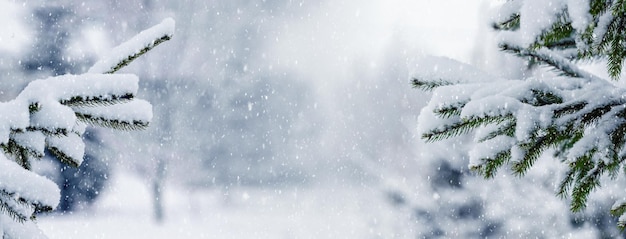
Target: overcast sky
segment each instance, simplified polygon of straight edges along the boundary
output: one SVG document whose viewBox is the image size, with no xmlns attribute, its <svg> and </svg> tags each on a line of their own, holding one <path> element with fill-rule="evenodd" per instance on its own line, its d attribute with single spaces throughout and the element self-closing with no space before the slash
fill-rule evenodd
<svg viewBox="0 0 626 239">
<path fill-rule="evenodd" d="M 313 64 L 321 67 L 325 65 L 336 65 L 353 57 L 362 57 L 375 58 L 391 44 L 403 44 L 406 51 L 416 53 L 442 55 L 465 61 L 470 61 L 470 49 L 476 40 L 476 33 L 481 23 L 478 16 L 481 0 L 441 0 L 435 1 L 417 0 L 390 0 L 388 1 L 328 1 L 307 21 L 300 21 L 289 27 L 287 31 L 283 31 L 279 41 L 288 42 L 292 44 L 275 44 L 279 48 L 280 57 L 294 64 L 308 66 L 307 61 L 318 61 L 323 64 Z"/>
</svg>

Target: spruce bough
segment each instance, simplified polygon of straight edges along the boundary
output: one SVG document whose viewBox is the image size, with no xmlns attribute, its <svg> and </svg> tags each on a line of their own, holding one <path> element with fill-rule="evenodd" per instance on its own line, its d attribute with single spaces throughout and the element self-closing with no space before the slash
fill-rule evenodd
<svg viewBox="0 0 626 239">
<path fill-rule="evenodd" d="M 501 5 L 498 14 L 492 25 L 497 32 L 498 44 L 502 50 L 527 60 L 529 65 L 539 65 L 552 69 L 556 74 L 549 76 L 531 77 L 512 80 L 504 79 L 484 73 L 470 66 L 445 58 L 429 58 L 418 63 L 418 70 L 414 73 L 412 83 L 414 87 L 433 93 L 432 98 L 420 114 L 418 129 L 427 142 L 437 141 L 461 135 L 473 134 L 475 143 L 470 152 L 470 168 L 487 178 L 493 177 L 501 167 L 509 167 L 515 175 L 523 176 L 547 150 L 554 152 L 554 156 L 569 167 L 558 187 L 557 195 L 571 200 L 571 210 L 575 212 L 585 208 L 589 194 L 601 185 L 601 178 L 607 176 L 613 180 L 626 169 L 626 96 L 626 91 L 612 82 L 620 81 L 626 50 L 626 0 L 593 0 L 579 1 L 557 0 L 538 1 L 532 0 L 510 0 Z M 582 69 L 577 65 L 582 61 L 606 61 L 606 79 Z M 620 217 L 618 227 L 626 228 L 626 199 L 615 203 L 611 211 L 615 215 Z"/>
<path fill-rule="evenodd" d="M 111 50 L 86 73 L 79 75 L 64 75 L 33 81 L 12 101 L 0 103 L 0 177 L 0 236 L 4 238 L 46 238 L 35 224 L 35 213 L 52 210 L 58 205 L 60 198 L 60 191 L 55 183 L 31 171 L 31 163 L 42 158 L 46 149 L 62 162 L 68 165 L 76 167 L 82 164 L 85 146 L 82 137 L 87 126 L 96 126 L 122 130 L 137 130 L 147 128 L 152 117 L 152 108 L 149 102 L 135 98 L 138 88 L 138 77 L 131 74 L 120 74 L 115 72 L 157 45 L 170 39 L 174 30 L 174 20 L 166 19 L 162 23 L 140 33 L 130 40 Z"/>
</svg>

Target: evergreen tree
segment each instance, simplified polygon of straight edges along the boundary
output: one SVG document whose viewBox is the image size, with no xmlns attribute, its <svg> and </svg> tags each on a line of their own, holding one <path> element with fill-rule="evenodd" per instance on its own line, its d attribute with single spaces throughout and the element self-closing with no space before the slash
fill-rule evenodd
<svg viewBox="0 0 626 239">
<path fill-rule="evenodd" d="M 493 178 L 499 168 L 507 166 L 518 176 L 524 175 L 545 152 L 552 152 L 568 169 L 558 187 L 557 195 L 571 198 L 570 210 L 579 211 L 585 208 L 589 194 L 600 186 L 602 177 L 617 178 L 623 169 L 626 156 L 626 104 L 624 97 L 626 90 L 611 80 L 619 80 L 626 51 L 626 46 L 622 40 L 626 35 L 626 2 L 619 0 L 593 0 L 579 1 L 557 0 L 510 0 L 501 5 L 493 26 L 498 32 L 498 39 L 501 49 L 528 60 L 529 65 L 540 65 L 552 70 L 555 74 L 549 72 L 514 80 L 504 80 L 480 71 L 468 65 L 442 58 L 430 58 L 420 62 L 413 79 L 413 86 L 433 93 L 431 100 L 420 115 L 418 127 L 425 141 L 436 141 L 473 132 L 475 142 L 470 153 L 470 168 L 487 178 Z M 608 80 L 580 68 L 578 63 L 583 60 L 606 61 Z M 611 211 L 620 217 L 619 224 L 621 228 L 626 225 L 626 202 L 618 201 Z"/>
<path fill-rule="evenodd" d="M 88 125 L 124 130 L 136 130 L 146 128 L 152 117 L 151 105 L 146 101 L 135 98 L 138 88 L 138 80 L 136 76 L 128 74 L 112 74 L 117 71 L 162 42 L 169 40 L 173 32 L 174 22 L 169 18 L 162 23 L 139 34 L 130 40 L 113 49 L 92 67 L 88 73 L 80 75 L 63 75 L 31 82 L 14 100 L 0 104 L 0 147 L 4 153 L 0 155 L 0 212 L 0 234 L 5 238 L 37 238 L 44 237 L 35 225 L 35 213 L 52 210 L 59 203 L 60 191 L 54 183 L 30 171 L 32 161 L 44 157 L 45 152 L 49 152 L 65 164 L 78 167 L 83 161 L 85 143 L 81 137 Z"/>
</svg>

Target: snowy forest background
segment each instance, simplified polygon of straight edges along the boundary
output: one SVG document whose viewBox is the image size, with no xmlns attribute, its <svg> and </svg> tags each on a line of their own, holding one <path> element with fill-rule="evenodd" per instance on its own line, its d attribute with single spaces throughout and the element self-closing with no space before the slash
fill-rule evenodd
<svg viewBox="0 0 626 239">
<path fill-rule="evenodd" d="M 140 76 L 140 96 L 153 104 L 155 117 L 150 128 L 140 132 L 117 132 L 101 129 L 88 130 L 86 162 L 77 170 L 64 167 L 52 160 L 43 160 L 34 168 L 59 183 L 63 199 L 57 212 L 39 217 L 38 226 L 51 238 L 467 238 L 508 236 L 519 237 L 616 237 L 620 234 L 607 210 L 615 200 L 610 191 L 619 189 L 618 184 L 609 184 L 591 195 L 589 207 L 582 213 L 570 214 L 567 201 L 554 196 L 555 185 L 563 171 L 557 161 L 543 160 L 522 179 L 503 172 L 489 182 L 469 172 L 465 147 L 452 140 L 425 145 L 416 133 L 417 117 L 429 96 L 410 87 L 409 80 L 419 58 L 428 55 L 448 56 L 502 76 L 542 73 L 527 69 L 522 62 L 499 52 L 490 41 L 489 17 L 492 1 L 472 0 L 408 1 L 321 1 L 289 0 L 265 1 L 189 1 L 147 0 L 74 2 L 64 1 L 2 2 L 4 29 L 0 33 L 0 101 L 12 100 L 29 81 L 53 75 L 84 72 L 103 52 L 169 16 L 177 21 L 174 38 L 122 70 Z"/>
</svg>

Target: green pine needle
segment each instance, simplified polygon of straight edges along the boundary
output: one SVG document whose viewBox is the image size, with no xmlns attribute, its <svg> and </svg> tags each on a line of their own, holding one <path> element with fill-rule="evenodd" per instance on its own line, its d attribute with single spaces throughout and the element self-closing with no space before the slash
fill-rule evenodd
<svg viewBox="0 0 626 239">
<path fill-rule="evenodd" d="M 498 136 L 504 135 L 505 136 L 513 137 L 515 132 L 516 122 L 512 119 L 513 120 L 506 121 L 499 125 L 500 127 L 497 129 L 489 133 L 484 137 L 478 140 L 479 143 L 481 143 L 494 138 Z"/>
<path fill-rule="evenodd" d="M 66 165 L 76 168 L 80 167 L 79 163 L 83 160 L 79 159 L 76 159 L 71 157 L 58 148 L 49 146 L 46 148 L 59 160 Z"/>
<path fill-rule="evenodd" d="M 460 116 L 463 108 L 465 106 L 466 102 L 457 102 L 459 103 L 444 106 L 440 108 L 435 110 L 434 112 L 438 117 L 443 118 L 449 118 L 457 116 Z"/>
<path fill-rule="evenodd" d="M 429 132 L 423 134 L 422 137 L 424 139 L 428 142 L 432 142 L 454 137 L 466 134 L 475 129 L 481 126 L 489 124 L 497 124 L 514 119 L 513 115 L 506 115 L 504 116 L 489 116 L 463 119 L 459 122 L 446 126 L 442 129 L 434 129 Z"/>
<path fill-rule="evenodd" d="M 142 130 L 148 127 L 149 122 L 135 120 L 133 121 L 127 121 L 116 119 L 109 119 L 107 118 L 94 116 L 92 115 L 75 112 L 75 114 L 80 121 L 91 125 L 120 130 Z"/>
<path fill-rule="evenodd" d="M 127 94 L 119 95 L 97 96 L 86 97 L 80 96 L 74 96 L 68 99 L 64 99 L 60 100 L 60 103 L 67 106 L 79 107 L 82 106 L 101 106 L 112 105 L 126 102 L 131 101 L 135 96 L 131 93 L 125 93 Z"/>
<path fill-rule="evenodd" d="M 491 27 L 495 30 L 501 31 L 505 30 L 512 31 L 519 29 L 520 25 L 520 20 L 521 20 L 519 12 L 511 15 L 508 19 L 501 22 L 494 22 Z"/>
<path fill-rule="evenodd" d="M 611 214 L 613 214 L 615 216 L 620 216 L 626 213 L 626 202 L 618 205 L 618 206 L 611 209 Z"/>
<path fill-rule="evenodd" d="M 476 166 L 472 166 L 471 170 L 477 172 L 485 178 L 487 179 L 492 178 L 495 176 L 499 168 L 503 165 L 507 163 L 511 159 L 511 155 L 510 150 L 505 150 L 496 154 L 494 158 L 487 158 L 480 160 L 485 163 Z"/>
<path fill-rule="evenodd" d="M 539 106 L 549 105 L 554 104 L 559 104 L 563 103 L 563 98 L 558 95 L 552 92 L 547 91 L 543 91 L 535 89 L 531 89 L 531 92 L 533 97 L 529 99 L 522 99 L 521 102 L 527 104 L 538 107 Z"/>
<path fill-rule="evenodd" d="M 0 190 L 0 211 L 10 217 L 14 220 L 20 223 L 26 222 L 30 216 L 22 214 L 18 211 L 14 209 L 12 205 L 17 205 L 25 207 L 31 206 L 23 199 L 17 199 L 13 193 L 10 193 L 4 190 Z M 11 204 L 8 202 L 12 202 Z"/>
<path fill-rule="evenodd" d="M 119 62 L 114 66 L 111 67 L 109 71 L 103 73 L 107 74 L 111 74 L 116 72 L 128 65 L 133 61 L 142 55 L 146 53 L 155 47 L 162 43 L 171 39 L 171 35 L 165 35 L 160 38 L 155 40 L 136 53 L 127 57 Z"/>
<path fill-rule="evenodd" d="M 424 91 L 432 91 L 436 88 L 443 86 L 455 84 L 452 82 L 446 81 L 442 79 L 441 79 L 434 81 L 428 81 L 422 80 L 415 78 L 413 78 L 412 83 L 413 87 L 416 88 L 420 89 Z"/>
</svg>

